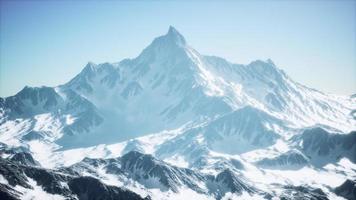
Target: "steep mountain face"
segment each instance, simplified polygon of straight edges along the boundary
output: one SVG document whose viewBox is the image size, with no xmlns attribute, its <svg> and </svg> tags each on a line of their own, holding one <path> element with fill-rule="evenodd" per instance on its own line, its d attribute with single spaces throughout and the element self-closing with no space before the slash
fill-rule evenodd
<svg viewBox="0 0 356 200">
<path fill-rule="evenodd" d="M 240 194 L 240 195 L 244 192 L 246 192 L 250 194 L 258 193 L 262 193 L 262 191 L 260 191 L 256 188 L 249 184 L 244 180 L 243 179 L 238 177 L 235 173 L 228 169 L 225 169 L 225 170 L 218 174 L 209 185 L 210 189 L 219 199 L 223 197 L 227 192 L 231 192 L 236 194 Z"/>
<path fill-rule="evenodd" d="M 0 197 L 3 199 L 35 199 L 39 198 L 48 199 L 74 199 L 85 200 L 102 198 L 103 199 L 121 199 L 126 198 L 138 200 L 151 198 L 148 196 L 144 198 L 137 194 L 128 190 L 119 187 L 106 185 L 99 180 L 92 177 L 79 176 L 79 174 L 64 170 L 51 170 L 37 167 L 33 167 L 19 163 L 12 162 L 12 160 L 0 158 L 0 173 L 1 177 L 0 188 Z"/>
<path fill-rule="evenodd" d="M 290 199 L 301 199 L 320 200 L 328 200 L 327 196 L 322 190 L 308 187 L 302 186 L 287 186 L 286 185 L 285 190 L 281 196 L 281 199 L 285 200 Z"/>
<path fill-rule="evenodd" d="M 189 169 L 172 166 L 149 155 L 138 153 L 140 152 L 131 151 L 120 158 L 110 159 L 90 159 L 86 158 L 82 161 L 74 165 L 67 168 L 60 168 L 56 170 L 51 170 L 37 167 L 33 167 L 13 162 L 9 159 L 0 159 L 0 171 L 3 179 L 1 179 L 1 196 L 7 196 L 12 199 L 21 199 L 34 187 L 40 187 L 48 198 L 52 195 L 56 195 L 64 199 L 73 199 L 77 198 L 82 200 L 103 198 L 106 199 L 119 199 L 123 198 L 136 199 L 143 199 L 141 196 L 134 193 L 125 188 L 108 185 L 98 180 L 100 178 L 106 180 L 104 176 L 111 176 L 115 179 L 119 180 L 123 179 L 136 181 L 138 183 L 133 183 L 127 182 L 126 188 L 133 184 L 142 184 L 147 190 L 158 188 L 163 191 L 172 191 L 174 197 L 174 193 L 179 193 L 183 184 L 191 190 L 207 196 L 212 195 L 219 199 L 229 192 L 241 194 L 243 192 L 264 194 L 262 191 L 254 187 L 246 180 L 236 174 L 232 171 L 227 169 L 215 176 L 203 174 Z M 151 199 L 148 195 L 145 199 Z M 168 200 L 171 197 L 167 196 Z M 30 195 L 37 195 L 35 193 Z"/>
<path fill-rule="evenodd" d="M 271 199 L 276 196 L 285 199 L 337 199 L 338 195 L 350 197 L 349 183 L 340 189 L 332 190 L 347 179 L 354 180 L 356 176 L 356 140 L 355 136 L 356 124 L 355 116 L 356 102 L 354 95 L 349 97 L 322 93 L 294 81 L 270 60 L 265 61 L 257 60 L 247 65 L 235 64 L 218 57 L 202 55 L 188 44 L 183 36 L 171 26 L 166 34 L 157 38 L 135 58 L 123 60 L 117 63 L 87 64 L 81 72 L 67 83 L 56 87 L 26 87 L 14 96 L 0 98 L 0 194 L 9 199 L 19 199 L 39 193 L 45 198 L 90 199 L 101 194 L 107 199 L 117 199 L 126 195 L 138 200 L 150 195 L 153 199 L 233 199 L 250 198 Z"/>
<path fill-rule="evenodd" d="M 113 200 L 118 199 L 123 199 L 142 200 L 143 198 L 136 194 L 132 192 L 118 187 L 112 186 L 108 186 L 102 183 L 97 179 L 90 177 L 78 177 L 80 178 L 75 178 L 71 180 L 68 184 L 69 188 L 77 195 L 79 200 L 93 200 L 98 199 L 98 197 L 102 198 L 103 199 Z M 151 198 L 147 197 L 143 199 L 149 200 Z"/>
<path fill-rule="evenodd" d="M 86 133 L 90 132 L 90 130 L 101 123 L 102 123 L 103 119 L 98 113 L 97 108 L 89 101 L 71 90 L 61 90 L 47 87 L 35 88 L 26 87 L 14 96 L 0 99 L 2 108 L 4 111 L 1 121 L 0 128 L 2 132 L 1 136 L 3 141 L 10 143 L 17 143 L 22 140 L 28 141 L 35 140 L 45 140 L 53 142 L 65 136 L 74 136 L 75 134 Z"/>
<path fill-rule="evenodd" d="M 11 119 L 15 119 L 21 117 L 25 118 L 33 116 L 39 114 L 56 111 L 57 106 L 62 103 L 60 96 L 56 93 L 54 89 L 49 87 L 35 88 L 26 87 L 14 96 L 3 99 L 1 99 L 1 104 L 5 111 L 5 116 L 7 116 Z"/>
<path fill-rule="evenodd" d="M 251 105 L 256 106 L 257 102 L 272 112 L 278 112 L 284 121 L 289 122 L 296 127 L 304 127 L 319 124 L 329 125 L 344 131 L 350 131 L 356 126 L 355 122 L 350 116 L 351 110 L 355 109 L 355 99 L 348 97 L 344 97 L 326 94 L 313 89 L 308 88 L 294 81 L 281 70 L 276 67 L 274 63 L 270 60 L 266 62 L 258 60 L 253 62 L 246 66 L 242 65 L 233 64 L 221 58 L 215 57 L 205 57 L 207 68 L 230 85 L 234 85 L 236 89 L 235 93 L 243 94 L 253 99 L 254 103 Z M 244 99 L 243 102 L 249 102 Z"/>
<path fill-rule="evenodd" d="M 160 190 L 171 190 L 178 193 L 179 186 L 184 185 L 191 189 L 200 192 L 205 191 L 199 186 L 199 182 L 202 182 L 206 180 L 204 176 L 191 170 L 171 166 L 151 156 L 132 151 L 124 155 L 121 159 L 122 163 L 122 167 L 124 170 L 129 172 L 129 176 L 131 176 L 135 179 L 143 184 L 148 188 L 157 187 L 162 189 Z"/>
<path fill-rule="evenodd" d="M 335 193 L 338 194 L 338 195 L 350 200 L 355 200 L 356 198 L 356 181 L 350 180 L 346 180 L 344 183 L 339 186 L 335 188 Z"/>
<path fill-rule="evenodd" d="M 300 145 L 301 150 L 309 157 L 310 157 L 313 164 L 317 166 L 322 166 L 330 162 L 334 162 L 344 157 L 348 158 L 352 162 L 356 163 L 356 132 L 354 131 L 347 134 L 341 134 L 329 132 L 322 128 L 318 127 L 319 128 L 314 128 L 308 129 L 303 132 L 301 136 L 297 136 L 296 140 Z"/>
<path fill-rule="evenodd" d="M 258 148 L 263 148 L 274 144 L 279 137 L 279 130 L 283 128 L 281 121 L 274 117 L 258 109 L 248 106 L 247 106 L 226 115 L 210 123 L 206 128 L 204 136 L 208 142 L 208 145 L 214 150 L 220 152 L 231 154 L 240 154 Z"/>
<path fill-rule="evenodd" d="M 18 163 L 22 165 L 33 166 L 40 166 L 40 164 L 36 161 L 33 159 L 32 155 L 28 152 L 20 152 L 22 153 L 17 153 L 9 157 L 11 162 L 12 161 Z"/>
<path fill-rule="evenodd" d="M 242 108 L 217 118 L 203 125 L 191 128 L 190 128 L 158 146 L 155 155 L 163 159 L 178 155 L 184 158 L 189 163 L 191 167 L 197 167 L 197 168 L 208 165 L 209 163 L 204 157 L 211 157 L 209 154 L 211 151 L 233 155 L 240 154 L 258 149 L 266 148 L 276 143 L 276 140 L 280 138 L 283 130 L 287 129 L 280 120 L 258 109 L 248 106 Z M 226 161 L 229 163 L 233 165 L 230 161 Z"/>
<path fill-rule="evenodd" d="M 307 166 L 309 163 L 309 158 L 300 152 L 296 150 L 290 150 L 290 151 L 272 158 L 265 158 L 261 160 L 256 163 L 257 165 L 262 167 L 263 168 L 269 168 L 276 169 L 274 168 L 285 169 L 296 169 Z"/>
<path fill-rule="evenodd" d="M 227 192 L 241 194 L 244 192 L 251 194 L 267 195 L 268 194 L 250 184 L 241 174 L 239 175 L 229 169 L 225 169 L 217 175 L 209 175 L 185 168 L 176 167 L 169 164 L 150 155 L 140 153 L 135 151 L 131 151 L 121 157 L 113 159 L 85 159 L 81 162 L 70 167 L 70 170 L 80 173 L 89 173 L 98 176 L 98 171 L 103 168 L 106 173 L 119 177 L 125 176 L 128 178 L 136 181 L 148 189 L 153 189 L 158 188 L 164 192 L 171 191 L 174 193 L 180 193 L 182 188 L 188 188 L 193 191 L 205 195 L 211 195 L 220 200 Z"/>
</svg>

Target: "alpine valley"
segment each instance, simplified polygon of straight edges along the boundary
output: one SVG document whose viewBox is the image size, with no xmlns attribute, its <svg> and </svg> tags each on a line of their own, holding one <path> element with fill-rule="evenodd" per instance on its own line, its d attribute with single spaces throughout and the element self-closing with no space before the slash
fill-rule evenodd
<svg viewBox="0 0 356 200">
<path fill-rule="evenodd" d="M 176 199 L 300 199 L 315 200 L 338 199 L 356 199 L 356 96 L 343 96 L 324 93 L 296 82 L 270 60 L 264 61 L 258 60 L 246 65 L 232 63 L 220 57 L 203 55 L 188 45 L 184 37 L 171 26 L 166 34 L 157 38 L 134 59 L 125 59 L 117 63 L 87 64 L 81 72 L 67 83 L 54 87 L 25 87 L 15 95 L 0 99 L 0 199 L 73 199 L 84 200 L 107 199 L 151 199 L 155 200 Z"/>
</svg>

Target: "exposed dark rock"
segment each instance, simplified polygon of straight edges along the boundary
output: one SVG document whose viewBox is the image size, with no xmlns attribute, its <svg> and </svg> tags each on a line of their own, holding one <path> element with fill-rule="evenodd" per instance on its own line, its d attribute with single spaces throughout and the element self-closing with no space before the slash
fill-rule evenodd
<svg viewBox="0 0 356 200">
<path fill-rule="evenodd" d="M 250 194 L 259 193 L 263 193 L 251 185 L 245 180 L 237 175 L 232 171 L 229 169 L 225 169 L 224 171 L 220 172 L 217 176 L 213 177 L 213 176 L 209 177 L 210 181 L 206 182 L 209 189 L 209 192 L 214 195 L 217 199 L 221 199 L 227 192 L 229 192 L 237 194 L 241 194 L 244 192 L 246 192 Z"/>
<path fill-rule="evenodd" d="M 77 199 L 76 196 L 77 194 L 79 199 L 104 199 L 102 200 L 111 199 L 144 199 L 133 192 L 117 187 L 105 185 L 95 178 L 81 177 L 79 175 L 76 171 L 68 168 L 63 168 L 59 170 L 51 170 L 27 165 L 0 158 L 0 173 L 8 183 L 10 185 L 0 184 L 0 199 L 13 200 L 21 199 L 21 193 L 13 188 L 11 188 L 18 185 L 28 189 L 33 189 L 31 185 L 28 182 L 28 178 L 33 179 L 37 185 L 42 187 L 45 192 L 62 196 L 69 200 Z M 107 164 L 111 164 L 114 159 L 107 159 L 109 160 L 104 160 Z M 98 162 L 92 160 L 92 165 Z M 147 197 L 146 200 L 151 198 Z"/>
<path fill-rule="evenodd" d="M 0 144 L 0 154 L 8 154 L 13 155 L 17 153 L 28 152 L 29 152 L 29 149 L 23 146 L 14 147 L 6 145 L 7 144 L 1 143 Z"/>
<path fill-rule="evenodd" d="M 188 169 L 172 166 L 157 159 L 150 155 L 143 154 L 135 151 L 131 151 L 123 156 L 121 159 L 122 165 L 122 169 L 129 172 L 132 178 L 140 182 L 142 179 L 146 180 L 151 178 L 155 178 L 159 180 L 159 183 L 167 189 L 170 189 L 175 192 L 178 192 L 178 187 L 182 185 L 182 184 L 198 192 L 203 192 L 197 184 L 197 180 L 201 181 L 206 179 L 203 175 Z"/>
<path fill-rule="evenodd" d="M 353 132 L 343 134 L 330 132 L 320 127 L 315 128 L 307 129 L 299 136 L 294 137 L 293 141 L 294 140 L 304 154 L 309 157 L 312 164 L 318 167 L 324 166 L 328 163 L 337 161 L 341 158 L 344 157 L 348 158 L 351 162 L 356 163 L 356 131 L 351 131 Z M 299 146 L 300 142 L 302 145 Z"/>
<path fill-rule="evenodd" d="M 121 188 L 113 186 L 108 186 L 104 184 L 98 180 L 92 177 L 79 177 L 71 180 L 68 184 L 70 189 L 76 194 L 79 199 L 80 200 L 111 200 L 124 199 L 137 200 L 150 199 L 149 197 L 143 198 L 137 194 L 127 190 L 125 190 Z"/>
<path fill-rule="evenodd" d="M 32 167 L 23 168 L 26 175 L 27 176 L 33 179 L 38 183 L 36 184 L 42 186 L 43 190 L 51 194 L 59 194 L 63 196 L 71 196 L 71 191 L 61 184 L 61 183 L 65 183 L 69 181 L 72 177 L 60 173 L 54 172 L 56 171 L 40 168 Z"/>
<path fill-rule="evenodd" d="M 170 190 L 174 192 L 179 192 L 179 187 L 186 187 L 203 194 L 215 196 L 218 199 L 222 198 L 227 192 L 242 194 L 242 192 L 247 192 L 251 194 L 257 193 L 266 197 L 267 194 L 249 184 L 242 176 L 240 177 L 234 172 L 228 169 L 226 169 L 216 176 L 204 174 L 188 169 L 170 165 L 149 155 L 134 151 L 131 151 L 120 158 L 110 159 L 92 159 L 86 158 L 81 162 L 69 167 L 75 171 L 85 171 L 96 175 L 94 168 L 101 168 L 106 169 L 106 172 L 120 176 L 125 176 L 142 184 L 147 188 L 156 188 L 165 191 Z M 240 167 L 240 162 L 235 164 Z M 232 160 L 226 160 L 229 162 Z"/>
<path fill-rule="evenodd" d="M 301 199 L 312 200 L 328 200 L 327 196 L 321 189 L 317 188 L 312 188 L 304 186 L 286 186 L 285 185 L 283 194 L 280 197 L 281 200 L 297 200 Z"/>
<path fill-rule="evenodd" d="M 15 162 L 22 165 L 33 166 L 40 166 L 40 164 L 35 160 L 33 158 L 31 154 L 27 152 L 21 152 L 19 153 L 15 153 L 15 154 L 10 156 L 9 159 L 10 161 Z"/>
<path fill-rule="evenodd" d="M 19 193 L 19 192 L 15 190 L 11 187 L 7 185 L 0 183 L 0 199 L 3 200 L 20 200 L 21 193 Z"/>
<path fill-rule="evenodd" d="M 144 185 L 148 188 L 165 188 L 174 192 L 178 192 L 180 187 L 186 187 L 203 194 L 213 196 L 217 199 L 221 199 L 228 192 L 239 194 L 246 192 L 252 195 L 256 194 L 261 195 L 270 200 L 272 195 L 262 191 L 253 186 L 241 175 L 236 172 L 229 169 L 224 170 L 216 176 L 203 174 L 188 169 L 176 167 L 157 159 L 152 156 L 133 151 L 119 158 L 109 159 L 96 159 L 86 158 L 82 161 L 70 167 L 53 170 L 45 169 L 40 167 L 32 166 L 2 158 L 0 160 L 0 173 L 9 184 L 0 184 L 0 195 L 1 199 L 21 199 L 21 193 L 12 188 L 17 185 L 33 190 L 27 179 L 30 178 L 47 193 L 60 195 L 67 199 L 91 200 L 122 199 L 144 199 L 139 195 L 125 189 L 113 186 L 108 186 L 95 177 L 99 177 L 97 173 L 96 169 L 100 168 L 119 177 L 122 176 L 136 181 Z M 297 199 L 320 200 L 327 200 L 327 197 L 322 190 L 303 186 L 281 186 L 284 190 L 280 199 Z M 355 187 L 354 182 L 348 181 L 341 186 L 335 189 L 335 193 L 347 198 L 351 195 L 355 195 Z M 87 177 L 79 176 L 84 172 L 94 175 L 94 177 Z M 151 185 L 146 185 L 149 181 Z M 208 187 L 202 187 L 202 184 Z M 152 185 L 152 181 L 156 183 Z"/>
<path fill-rule="evenodd" d="M 26 176 L 24 174 L 23 167 L 20 166 L 14 163 L 5 160 L 1 158 L 0 159 L 0 173 L 7 181 L 11 186 L 14 186 L 19 185 L 25 188 L 33 188 L 26 182 L 28 181 Z"/>
<path fill-rule="evenodd" d="M 249 193 L 253 193 L 257 191 L 256 189 L 255 189 L 251 186 L 247 184 L 246 185 L 246 181 L 244 181 L 235 175 L 235 173 L 228 169 L 225 170 L 217 175 L 215 179 L 215 182 L 219 182 L 226 186 L 232 193 L 237 193 L 241 194 L 243 190 Z"/>
<path fill-rule="evenodd" d="M 335 188 L 334 192 L 338 195 L 343 197 L 349 200 L 356 200 L 356 180 L 351 180 L 347 179 L 344 183 L 339 186 Z"/>
<path fill-rule="evenodd" d="M 59 104 L 61 99 L 59 95 L 55 92 L 54 88 L 48 87 L 30 87 L 26 86 L 19 92 L 16 95 L 5 98 L 3 100 L 2 106 L 8 114 L 10 118 L 21 117 L 31 117 L 32 115 L 39 114 L 46 112 L 50 112 L 55 110 L 57 105 Z M 30 105 L 28 105 L 24 102 L 30 102 Z"/>
</svg>

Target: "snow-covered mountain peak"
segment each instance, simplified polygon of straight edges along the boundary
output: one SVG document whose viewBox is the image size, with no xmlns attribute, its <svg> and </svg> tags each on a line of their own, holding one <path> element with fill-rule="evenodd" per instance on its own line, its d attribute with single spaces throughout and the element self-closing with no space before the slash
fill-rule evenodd
<svg viewBox="0 0 356 200">
<path fill-rule="evenodd" d="M 154 46 L 156 48 L 164 48 L 162 47 L 169 48 L 176 48 L 180 47 L 181 48 L 186 46 L 186 41 L 184 37 L 173 27 L 170 27 L 168 31 L 165 35 L 160 36 L 154 39 L 154 40 L 150 46 Z"/>
<path fill-rule="evenodd" d="M 172 26 L 170 26 L 168 31 L 166 35 L 164 36 L 171 41 L 173 41 L 178 45 L 182 46 L 186 45 L 186 41 L 184 37 Z"/>
<path fill-rule="evenodd" d="M 88 62 L 86 66 L 83 69 L 80 74 L 90 75 L 90 74 L 98 72 L 100 73 L 104 71 L 108 72 L 109 73 L 113 71 L 115 71 L 115 66 L 112 64 L 107 62 L 99 64 L 96 64 L 92 62 Z"/>
<path fill-rule="evenodd" d="M 20 91 L 16 95 L 4 98 L 0 98 L 1 105 L 5 108 L 4 110 L 9 116 L 14 117 L 27 117 L 32 116 L 35 114 L 50 112 L 54 111 L 56 107 L 61 101 L 59 95 L 56 93 L 54 88 L 42 86 L 43 87 L 32 87 L 26 86 Z"/>
<path fill-rule="evenodd" d="M 163 61 L 167 59 L 167 58 L 171 59 L 174 58 L 178 59 L 183 57 L 186 55 L 185 50 L 188 47 L 184 38 L 175 28 L 171 27 L 170 27 L 167 33 L 154 39 L 152 43 L 142 51 L 142 52 L 135 60 L 139 63 L 145 63 L 152 62 L 156 60 L 160 60 Z"/>
<path fill-rule="evenodd" d="M 45 86 L 37 87 L 26 86 L 15 95 L 24 95 L 30 93 L 28 92 L 37 91 L 48 91 L 46 92 L 54 91 L 54 89 L 50 87 Z"/>
</svg>

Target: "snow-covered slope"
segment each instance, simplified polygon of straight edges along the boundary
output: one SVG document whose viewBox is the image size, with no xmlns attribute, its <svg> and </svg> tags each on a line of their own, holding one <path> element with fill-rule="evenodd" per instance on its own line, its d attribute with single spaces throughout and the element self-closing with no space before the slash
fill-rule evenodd
<svg viewBox="0 0 356 200">
<path fill-rule="evenodd" d="M 65 136 L 74 136 L 75 134 L 88 133 L 93 128 L 101 123 L 103 119 L 98 113 L 97 108 L 88 100 L 69 89 L 59 91 L 58 89 L 46 87 L 34 88 L 25 86 L 25 88 L 15 95 L 10 97 L 0 99 L 3 114 L 1 118 L 1 123 L 0 127 L 1 133 L 0 137 L 2 142 L 13 144 L 18 144 L 22 141 L 40 140 L 53 142 Z"/>
<path fill-rule="evenodd" d="M 120 188 L 113 188 L 84 176 L 91 176 L 116 186 L 128 185 L 135 192 L 158 199 L 186 199 L 186 195 L 204 199 L 215 198 L 268 198 L 274 196 L 314 199 L 337 198 L 334 188 L 346 180 L 356 180 L 356 135 L 356 100 L 354 96 L 341 96 L 320 92 L 297 83 L 270 60 L 265 61 L 257 60 L 247 65 L 235 64 L 218 57 L 202 55 L 188 44 L 184 37 L 172 26 L 166 34 L 157 38 L 135 58 L 113 63 L 88 63 L 80 73 L 67 83 L 56 87 L 26 87 L 14 96 L 0 98 L 0 148 L 3 161 L 0 165 L 10 162 L 25 168 L 36 168 L 70 170 L 62 172 L 69 176 L 75 175 L 78 179 L 73 184 L 82 184 L 87 186 L 100 186 L 109 196 L 121 192 Z M 26 181 L 27 187 L 13 191 L 6 187 L 10 184 L 3 184 L 0 188 L 16 197 L 32 188 L 46 195 L 46 185 L 40 184 L 38 179 L 32 177 Z M 70 195 L 87 195 L 82 187 L 72 186 Z M 30 186 L 36 183 L 41 187 Z M 332 183 L 327 177 L 332 177 Z"/>
</svg>

